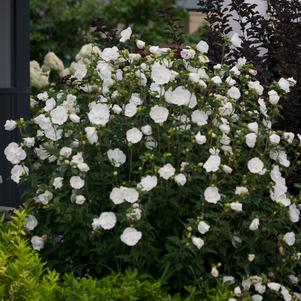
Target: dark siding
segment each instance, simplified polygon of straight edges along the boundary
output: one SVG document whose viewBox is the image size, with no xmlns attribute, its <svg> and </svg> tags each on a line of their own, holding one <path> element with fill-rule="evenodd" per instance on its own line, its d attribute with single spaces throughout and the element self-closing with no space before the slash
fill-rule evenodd
<svg viewBox="0 0 301 301">
<path fill-rule="evenodd" d="M 5 158 L 3 152 L 5 147 L 12 141 L 18 139 L 18 131 L 8 132 L 4 131 L 3 125 L 7 119 L 29 118 L 29 0 L 9 0 L 11 7 L 11 39 L 5 41 L 11 45 L 4 45 L 3 41 L 0 41 L 1 52 L 9 46 L 11 57 L 10 63 L 11 67 L 10 80 L 11 84 L 10 87 L 0 88 L 0 176 L 2 174 L 3 182 L 0 186 L 0 206 L 16 206 L 20 201 L 20 194 L 18 188 L 10 179 L 10 170 L 12 166 Z"/>
</svg>

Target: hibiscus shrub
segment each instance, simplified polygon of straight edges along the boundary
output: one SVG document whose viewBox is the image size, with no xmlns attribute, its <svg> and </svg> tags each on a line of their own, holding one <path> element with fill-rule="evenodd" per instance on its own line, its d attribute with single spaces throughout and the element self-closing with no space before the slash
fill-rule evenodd
<svg viewBox="0 0 301 301">
<path fill-rule="evenodd" d="M 211 68 L 207 59 L 208 45 L 204 41 L 181 50 L 148 46 L 142 41 L 130 40 L 131 32 L 129 27 L 121 33 L 120 43 L 114 47 L 91 52 L 91 56 L 79 57 L 70 70 L 71 74 L 62 86 L 51 85 L 48 90 L 33 97 L 33 118 L 29 121 L 7 121 L 6 128 L 13 131 L 17 124 L 24 134 L 22 143 L 12 143 L 4 150 L 8 160 L 13 164 L 12 177 L 13 181 L 29 181 L 31 185 L 24 202 L 34 213 L 28 220 L 32 232 L 32 244 L 47 260 L 49 265 L 61 271 L 71 271 L 79 275 L 103 276 L 113 271 L 123 271 L 130 267 L 153 277 L 161 277 L 168 282 L 172 290 L 182 290 L 187 285 L 206 286 L 219 276 L 224 276 L 226 281 L 236 281 L 236 298 L 244 298 L 245 294 L 256 294 L 259 301 L 265 293 L 264 300 L 277 300 L 278 295 L 286 298 L 299 289 L 301 240 L 299 222 L 301 196 L 289 194 L 285 179 L 298 165 L 300 138 L 291 133 L 275 131 L 272 126 L 277 119 L 281 100 L 295 83 L 293 78 L 275 81 L 265 88 L 254 77 L 256 70 L 241 57 L 233 66 L 217 65 Z"/>
</svg>

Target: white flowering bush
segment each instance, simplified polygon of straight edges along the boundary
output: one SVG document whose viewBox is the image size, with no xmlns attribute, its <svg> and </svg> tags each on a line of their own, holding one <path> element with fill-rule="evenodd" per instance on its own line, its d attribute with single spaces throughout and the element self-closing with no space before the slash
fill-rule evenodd
<svg viewBox="0 0 301 301">
<path fill-rule="evenodd" d="M 25 197 L 26 204 L 33 212 L 28 221 L 33 247 L 41 252 L 52 266 L 79 274 L 103 275 L 113 270 L 123 270 L 132 266 L 153 277 L 165 276 L 173 289 L 182 289 L 184 285 L 192 284 L 202 286 L 221 275 L 227 281 L 238 283 L 234 291 L 238 300 L 246 293 L 258 295 L 251 300 L 275 300 L 279 297 L 288 300 L 299 287 L 301 246 L 300 223 L 300 196 L 289 194 L 286 179 L 292 169 L 297 169 L 301 135 L 273 130 L 273 124 L 277 119 L 280 101 L 295 83 L 292 78 L 275 81 L 265 88 L 255 79 L 256 71 L 241 57 L 234 66 L 222 65 L 211 66 L 206 55 L 209 46 L 203 41 L 192 47 L 186 47 L 179 52 L 172 49 L 146 45 L 143 41 L 131 41 L 131 28 L 123 32 L 119 45 L 82 56 L 73 65 L 73 70 L 62 90 L 52 84 L 48 90 L 33 96 L 33 115 L 30 121 L 6 121 L 6 130 L 14 130 L 17 125 L 25 136 L 21 143 L 11 143 L 5 150 L 6 157 L 13 165 L 11 178 L 16 182 L 29 181 L 31 187 Z M 139 51 L 133 51 L 135 42 Z"/>
</svg>

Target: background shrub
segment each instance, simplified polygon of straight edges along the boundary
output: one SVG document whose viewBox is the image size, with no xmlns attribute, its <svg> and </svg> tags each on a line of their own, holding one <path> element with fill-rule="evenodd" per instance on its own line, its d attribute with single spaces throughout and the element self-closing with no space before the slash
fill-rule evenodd
<svg viewBox="0 0 301 301">
<path fill-rule="evenodd" d="M 89 41 L 94 39 L 91 31 L 91 27 L 96 27 L 104 33 L 96 37 L 101 42 L 102 47 L 112 45 L 115 41 L 117 28 L 124 27 L 131 25 L 135 28 L 135 32 L 141 36 L 146 42 L 157 44 L 158 43 L 168 43 L 173 42 L 170 30 L 176 32 L 175 28 L 169 26 L 173 20 L 178 20 L 182 24 L 187 12 L 181 7 L 177 5 L 175 0 L 115 0 L 111 1 L 99 0 L 76 0 L 70 1 L 48 0 L 30 0 L 31 18 L 31 58 L 35 60 L 42 61 L 47 52 L 52 51 L 56 53 L 64 62 L 70 62 L 80 47 Z"/>
<path fill-rule="evenodd" d="M 267 84 L 271 79 L 283 76 L 291 77 L 292 75 L 298 83 L 282 103 L 281 118 L 275 127 L 298 133 L 301 129 L 301 97 L 301 67 L 299 62 L 301 61 L 301 44 L 297 41 L 301 41 L 301 3 L 297 0 L 275 0 L 268 1 L 269 8 L 268 10 L 269 18 L 266 19 L 257 12 L 255 3 L 252 5 L 242 0 L 232 0 L 227 8 L 224 8 L 222 0 L 204 1 L 200 0 L 199 3 L 202 11 L 206 13 L 209 26 L 207 38 L 212 47 L 209 56 L 214 63 L 221 62 L 224 53 L 228 54 L 228 60 L 230 61 L 241 56 L 246 56 L 247 60 L 253 63 L 258 71 L 257 77 Z M 242 46 L 239 51 L 228 47 L 224 48 L 223 38 L 222 35 L 228 33 L 232 30 L 229 18 L 233 12 L 237 13 L 239 17 L 237 21 L 240 25 L 243 33 L 241 37 L 243 41 Z M 268 51 L 266 53 L 262 52 L 263 47 Z"/>
</svg>

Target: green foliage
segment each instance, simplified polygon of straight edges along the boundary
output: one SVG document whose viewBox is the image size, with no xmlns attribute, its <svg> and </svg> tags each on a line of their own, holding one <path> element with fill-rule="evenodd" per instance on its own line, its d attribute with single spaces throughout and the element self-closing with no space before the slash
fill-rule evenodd
<svg viewBox="0 0 301 301">
<path fill-rule="evenodd" d="M 174 24 L 171 21 L 182 23 L 186 13 L 184 9 L 176 5 L 174 0 L 115 0 L 108 2 L 104 0 L 74 0 L 70 1 L 52 0 L 30 0 L 31 12 L 31 46 L 32 50 L 31 57 L 36 60 L 41 61 L 46 53 L 50 51 L 54 52 L 65 61 L 70 61 L 80 47 L 89 40 L 91 26 L 96 24 L 109 30 L 131 25 L 143 40 L 154 43 L 174 43 L 171 32 L 175 32 L 175 28 L 171 28 L 167 25 Z M 99 38 L 103 44 L 109 42 L 104 39 Z"/>
<path fill-rule="evenodd" d="M 148 301 L 167 300 L 172 300 L 162 288 L 161 282 L 152 282 L 145 280 L 140 280 L 137 272 L 131 272 L 127 271 L 124 275 L 120 274 L 115 274 L 105 277 L 98 281 L 90 278 L 83 278 L 79 280 L 75 279 L 73 275 L 66 275 L 63 280 L 62 286 L 60 287 L 59 294 L 63 298 L 57 300 L 70 301 L 76 300 L 80 301 L 84 300 L 95 301 L 99 300 L 114 301 L 128 301 L 143 300 Z"/>
<path fill-rule="evenodd" d="M 84 38 L 88 31 L 92 21 L 98 16 L 102 15 L 103 0 L 68 0 L 64 1 L 60 0 L 30 0 L 31 18 L 31 48 L 32 50 L 31 57 L 37 60 L 41 60 L 48 51 L 55 51 L 63 60 L 68 60 L 75 55 L 75 52 L 80 45 L 84 44 L 85 38 Z"/>
<path fill-rule="evenodd" d="M 10 222 L 4 222 L 3 218 L 1 218 L 0 225 L 0 300 L 13 301 L 13 300 L 20 301 L 34 301 L 43 300 L 47 301 L 54 300 L 53 298 L 59 277 L 57 273 L 53 271 L 49 271 L 41 261 L 37 253 L 32 250 L 25 237 L 26 233 L 24 227 L 24 220 L 26 213 L 22 211 L 16 211 Z"/>
</svg>

